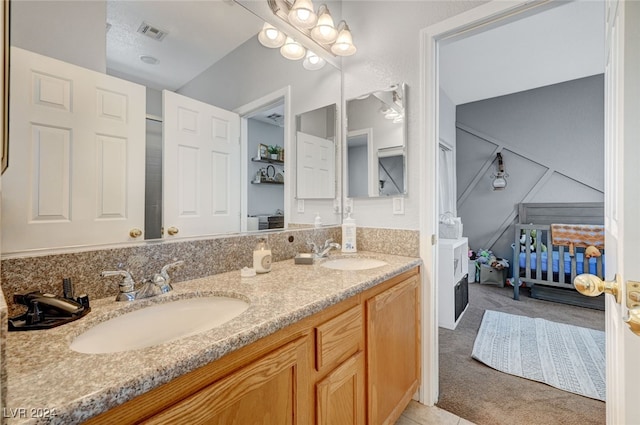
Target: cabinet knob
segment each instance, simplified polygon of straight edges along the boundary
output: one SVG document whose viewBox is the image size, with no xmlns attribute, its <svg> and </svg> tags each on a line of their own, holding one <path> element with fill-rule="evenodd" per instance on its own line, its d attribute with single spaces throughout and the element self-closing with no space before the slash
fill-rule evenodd
<svg viewBox="0 0 640 425">
<path fill-rule="evenodd" d="M 137 228 L 134 228 L 130 230 L 129 235 L 131 238 L 135 238 L 134 239 L 139 237 L 142 236 L 142 232 L 141 230 Z"/>
</svg>

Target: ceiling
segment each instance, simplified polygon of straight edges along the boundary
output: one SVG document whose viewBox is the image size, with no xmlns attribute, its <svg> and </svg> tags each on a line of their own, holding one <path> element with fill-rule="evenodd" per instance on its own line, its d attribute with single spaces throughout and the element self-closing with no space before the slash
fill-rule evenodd
<svg viewBox="0 0 640 425">
<path fill-rule="evenodd" d="M 578 0 L 556 6 L 539 13 L 457 40 L 442 44 L 440 52 L 441 86 L 453 102 L 457 105 L 584 77 L 604 72 L 604 2 L 600 0 Z M 177 90 L 241 44 L 257 34 L 264 22 L 232 0 L 182 1 L 153 0 L 139 1 L 107 0 L 107 66 L 111 74 L 123 77 L 155 89 Z M 143 21 L 169 33 L 162 41 L 157 41 L 137 32 Z M 154 65 L 146 64 L 139 59 L 143 55 L 155 57 L 159 62 Z"/>
<path fill-rule="evenodd" d="M 182 1 L 153 0 L 145 1 L 107 0 L 107 67 L 110 74 L 129 77 L 128 79 L 155 89 L 177 90 L 227 54 L 258 33 L 264 22 L 232 0 Z M 137 32 L 143 21 L 168 33 L 161 42 Z M 143 55 L 152 56 L 160 61 L 154 65 L 146 64 L 139 59 Z"/>
<path fill-rule="evenodd" d="M 440 85 L 454 104 L 458 105 L 603 73 L 605 36 L 604 32 L 605 12 L 604 0 L 577 0 L 535 14 L 444 45 L 440 49 Z"/>
</svg>

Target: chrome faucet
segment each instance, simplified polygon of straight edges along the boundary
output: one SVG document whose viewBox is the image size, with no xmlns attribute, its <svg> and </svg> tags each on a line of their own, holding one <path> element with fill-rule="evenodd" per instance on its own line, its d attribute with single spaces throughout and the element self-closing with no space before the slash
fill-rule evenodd
<svg viewBox="0 0 640 425">
<path fill-rule="evenodd" d="M 333 249 L 340 249 L 341 245 L 332 241 L 332 239 L 327 239 L 321 248 L 313 242 L 309 241 L 307 243 L 310 247 L 313 253 L 316 258 L 320 258 L 327 257 L 330 250 Z"/>
<path fill-rule="evenodd" d="M 124 277 L 123 281 L 119 283 L 119 292 L 116 297 L 116 301 L 132 301 L 136 299 L 136 292 L 134 289 L 134 281 L 131 275 L 128 271 L 124 270 L 118 270 L 114 271 L 105 271 L 101 272 L 101 277 L 116 276 L 120 276 Z"/>
<path fill-rule="evenodd" d="M 159 273 L 154 274 L 153 278 L 143 280 L 143 284 L 139 291 L 134 291 L 134 282 L 131 274 L 127 271 L 122 270 L 114 271 L 103 271 L 100 275 L 104 277 L 118 275 L 125 277 L 123 281 L 120 285 L 120 291 L 115 301 L 132 301 L 136 299 L 141 299 L 153 297 L 160 294 L 169 292 L 173 289 L 170 283 L 171 279 L 168 273 L 169 269 L 182 265 L 184 261 L 178 261 L 164 266 Z"/>
<path fill-rule="evenodd" d="M 144 279 L 142 288 L 137 293 L 135 298 L 138 299 L 148 298 L 172 291 L 173 289 L 170 283 L 171 279 L 168 273 L 168 270 L 181 265 L 185 262 L 183 261 L 177 261 L 163 266 L 160 273 L 155 273 L 152 279 Z"/>
</svg>

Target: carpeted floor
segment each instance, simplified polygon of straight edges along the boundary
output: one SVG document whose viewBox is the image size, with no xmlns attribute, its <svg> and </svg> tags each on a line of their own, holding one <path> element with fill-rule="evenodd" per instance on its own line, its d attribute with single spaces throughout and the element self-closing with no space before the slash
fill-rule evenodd
<svg viewBox="0 0 640 425">
<path fill-rule="evenodd" d="M 547 385 L 497 371 L 471 358 L 473 345 L 485 309 L 532 317 L 542 317 L 553 321 L 601 330 L 604 330 L 604 312 L 529 298 L 527 288 L 521 292 L 521 301 L 512 300 L 512 289 L 474 283 L 468 285 L 470 305 L 455 331 L 439 328 L 439 360 L 440 396 L 437 406 L 479 425 L 574 425 L 605 424 L 605 402 L 566 392 Z"/>
</svg>

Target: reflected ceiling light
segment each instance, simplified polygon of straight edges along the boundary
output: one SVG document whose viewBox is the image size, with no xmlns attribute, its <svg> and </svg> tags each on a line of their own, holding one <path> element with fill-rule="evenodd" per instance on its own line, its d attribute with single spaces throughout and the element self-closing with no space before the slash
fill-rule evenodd
<svg viewBox="0 0 640 425">
<path fill-rule="evenodd" d="M 146 64 L 153 65 L 155 65 L 159 63 L 159 60 L 156 58 L 152 56 L 148 55 L 143 55 L 139 57 L 142 62 Z"/>
<path fill-rule="evenodd" d="M 297 60 L 301 59 L 305 57 L 306 49 L 299 43 L 294 40 L 290 37 L 287 37 L 285 43 L 280 49 L 281 54 L 286 58 L 292 60 Z"/>
<path fill-rule="evenodd" d="M 286 39 L 286 35 L 270 24 L 265 22 L 261 31 L 259 32 L 258 37 L 259 40 L 262 45 L 269 48 L 278 48 L 284 45 Z"/>
<path fill-rule="evenodd" d="M 318 11 L 318 18 L 316 26 L 311 31 L 311 35 L 312 39 L 321 44 L 327 45 L 334 43 L 338 35 L 338 30 L 335 28 L 333 19 L 327 6 L 323 4 L 320 7 Z"/>
<path fill-rule="evenodd" d="M 303 67 L 308 70 L 316 70 L 320 69 L 325 66 L 326 61 L 310 50 L 308 50 L 305 58 L 303 62 Z"/>
<path fill-rule="evenodd" d="M 313 28 L 317 21 L 317 16 L 313 8 L 312 0 L 295 0 L 295 1 L 287 16 L 290 23 L 298 28 L 309 29 Z"/>
<path fill-rule="evenodd" d="M 352 36 L 349 28 L 345 21 L 341 21 L 338 27 L 339 32 L 337 38 L 335 42 L 331 47 L 331 52 L 339 56 L 349 56 L 355 54 L 357 49 L 353 43 Z"/>
</svg>

